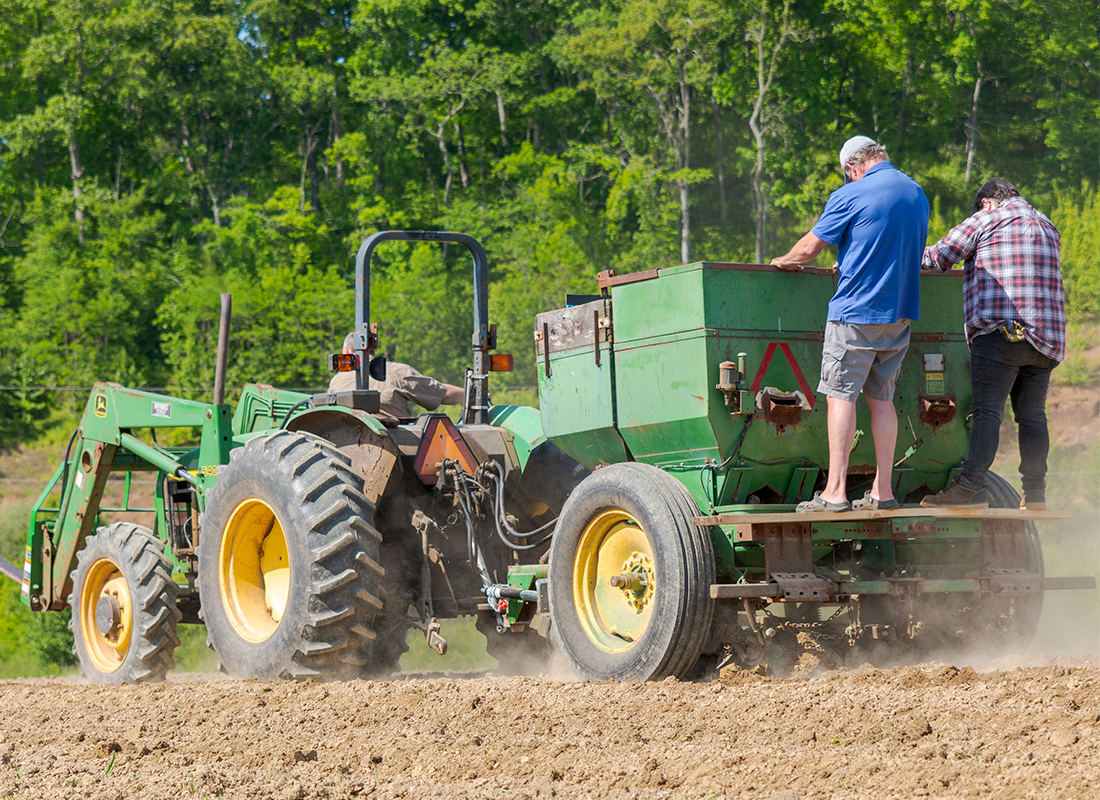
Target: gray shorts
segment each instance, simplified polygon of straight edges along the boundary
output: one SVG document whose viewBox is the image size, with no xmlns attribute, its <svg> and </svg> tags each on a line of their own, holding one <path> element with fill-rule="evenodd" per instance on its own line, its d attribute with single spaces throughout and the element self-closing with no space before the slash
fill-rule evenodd
<svg viewBox="0 0 1100 800">
<path fill-rule="evenodd" d="M 906 319 L 890 324 L 857 324 L 829 321 L 826 326 L 821 369 L 821 379 L 816 391 L 830 397 L 854 402 L 861 391 L 869 398 L 884 401 L 892 401 L 902 361 L 909 345 L 910 321 Z"/>
</svg>

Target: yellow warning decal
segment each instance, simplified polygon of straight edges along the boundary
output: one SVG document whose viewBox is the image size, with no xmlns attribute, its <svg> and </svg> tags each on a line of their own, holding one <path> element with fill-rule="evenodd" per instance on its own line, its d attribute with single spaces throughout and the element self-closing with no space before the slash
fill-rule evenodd
<svg viewBox="0 0 1100 800">
<path fill-rule="evenodd" d="M 95 416 L 102 418 L 106 417 L 108 406 L 108 398 L 104 395 L 96 395 L 94 398 L 94 412 Z"/>
<path fill-rule="evenodd" d="M 926 372 L 925 376 L 926 382 L 925 394 L 936 396 L 945 394 L 945 380 L 944 373 L 940 373 Z"/>
</svg>

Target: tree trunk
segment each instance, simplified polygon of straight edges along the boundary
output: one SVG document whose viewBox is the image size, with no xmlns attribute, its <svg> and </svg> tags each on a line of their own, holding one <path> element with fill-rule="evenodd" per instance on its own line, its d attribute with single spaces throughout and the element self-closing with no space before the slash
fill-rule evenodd
<svg viewBox="0 0 1100 800">
<path fill-rule="evenodd" d="M 488 207 L 487 185 L 485 180 L 487 169 L 485 154 L 485 148 L 478 148 L 479 160 L 479 172 L 482 201 L 483 206 Z"/>
<path fill-rule="evenodd" d="M 981 74 L 981 66 L 980 61 L 977 65 L 978 74 L 976 78 L 973 92 L 971 116 L 967 128 L 967 157 L 964 184 L 969 184 L 978 141 L 978 116 L 979 98 L 983 80 Z"/>
<path fill-rule="evenodd" d="M 81 203 L 82 193 L 81 181 L 84 174 L 84 168 L 81 160 L 79 142 L 74 128 L 70 130 L 69 143 L 69 149 L 71 168 L 71 176 L 73 184 L 74 209 L 74 219 L 78 227 L 78 240 L 80 244 L 84 245 L 84 214 Z"/>
<path fill-rule="evenodd" d="M 463 188 L 465 189 L 469 187 L 469 175 L 466 164 L 465 157 L 464 135 L 460 123 L 456 117 L 454 124 L 456 135 L 456 141 L 459 165 L 460 180 Z"/>
<path fill-rule="evenodd" d="M 310 192 L 311 210 L 318 215 L 321 211 L 321 207 L 319 199 L 319 178 L 316 135 L 312 135 L 312 146 L 309 157 L 310 175 Z"/>
<path fill-rule="evenodd" d="M 453 181 L 453 170 L 448 150 L 443 136 L 439 135 L 437 138 L 444 162 L 445 173 L 444 196 L 444 207 L 449 209 L 450 199 L 450 193 Z"/>
<path fill-rule="evenodd" d="M 305 204 L 306 192 L 305 188 L 308 164 L 309 147 L 308 134 L 303 133 L 302 142 L 302 147 L 304 154 L 300 171 L 300 184 L 299 188 L 300 200 L 299 209 L 300 213 L 305 213 Z"/>
<path fill-rule="evenodd" d="M 764 263 L 764 249 L 766 233 L 766 201 L 763 177 L 765 162 L 763 132 L 758 133 L 754 130 L 757 148 L 757 155 L 752 174 L 752 186 L 756 213 L 755 238 L 755 263 Z"/>
<path fill-rule="evenodd" d="M 690 262 L 690 247 L 689 243 L 690 231 L 689 200 L 689 188 L 687 180 L 682 179 L 677 181 L 679 192 L 682 223 L 681 228 L 681 261 L 686 264 Z"/>
<path fill-rule="evenodd" d="M 776 74 L 779 56 L 788 40 L 803 41 L 808 35 L 797 32 L 791 25 L 789 13 L 792 0 L 785 0 L 778 29 L 772 44 L 767 44 L 768 14 L 768 0 L 761 0 L 760 6 L 755 6 L 760 25 L 750 31 L 749 39 L 755 43 L 757 59 L 757 94 L 749 120 L 749 125 L 756 147 L 756 159 L 751 176 L 756 216 L 755 245 L 755 257 L 758 264 L 764 261 L 767 236 L 765 165 L 765 137 L 768 132 L 773 132 L 780 123 L 777 115 L 767 110 L 767 96 Z"/>
<path fill-rule="evenodd" d="M 334 81 L 332 92 L 331 135 L 333 144 L 338 143 L 342 136 L 342 131 L 340 113 L 338 91 Z M 345 165 L 343 159 L 337 155 L 335 163 L 335 184 L 337 189 L 341 189 L 344 187 L 345 175 Z"/>
<path fill-rule="evenodd" d="M 720 223 L 726 223 L 726 197 L 723 162 L 723 137 L 718 102 L 712 100 L 715 127 L 716 143 L 716 172 L 719 194 L 719 201 Z"/>
<path fill-rule="evenodd" d="M 41 143 L 35 147 L 35 155 L 34 160 L 36 181 L 39 185 L 43 185 L 44 175 L 44 160 Z M 45 105 L 45 89 L 44 76 L 39 72 L 36 76 L 36 108 L 43 108 Z M 43 32 L 42 17 L 41 12 L 36 12 L 36 34 L 40 37 Z"/>
<path fill-rule="evenodd" d="M 897 129 L 899 145 L 897 149 L 899 157 L 905 137 L 906 129 L 908 122 L 908 101 L 911 91 L 911 77 L 915 66 L 913 53 L 911 51 L 906 60 L 902 78 L 902 92 L 899 105 Z"/>
<path fill-rule="evenodd" d="M 679 135 L 682 158 L 680 169 L 685 170 L 690 169 L 690 94 L 691 90 L 686 77 L 686 69 L 684 65 L 682 53 L 678 53 L 681 59 L 679 74 Z M 683 263 L 690 263 L 690 222 L 689 199 L 689 184 L 686 177 L 679 181 L 680 202 L 682 222 L 681 227 L 681 256 Z"/>
<path fill-rule="evenodd" d="M 218 198 L 208 184 L 207 187 L 208 191 L 208 195 L 211 201 L 213 221 L 216 227 L 221 227 L 220 204 Z"/>
<path fill-rule="evenodd" d="M 506 111 L 502 94 L 498 91 L 496 94 L 502 149 L 507 150 L 509 146 L 506 130 Z"/>
</svg>

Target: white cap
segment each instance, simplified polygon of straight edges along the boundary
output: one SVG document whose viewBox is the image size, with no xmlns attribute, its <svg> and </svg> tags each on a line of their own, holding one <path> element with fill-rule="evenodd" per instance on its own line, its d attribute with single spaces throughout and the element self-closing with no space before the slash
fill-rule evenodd
<svg viewBox="0 0 1100 800">
<path fill-rule="evenodd" d="M 876 146 L 877 143 L 867 136 L 860 135 L 848 139 L 841 148 L 839 155 L 840 166 L 843 168 L 857 152 L 867 147 Z"/>
</svg>

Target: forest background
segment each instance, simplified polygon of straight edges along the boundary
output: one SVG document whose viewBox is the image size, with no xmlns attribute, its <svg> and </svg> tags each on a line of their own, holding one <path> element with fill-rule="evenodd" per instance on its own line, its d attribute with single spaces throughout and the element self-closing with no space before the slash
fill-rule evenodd
<svg viewBox="0 0 1100 800">
<path fill-rule="evenodd" d="M 933 206 L 930 241 L 966 217 L 975 190 L 991 176 L 1009 179 L 1059 226 L 1071 327 L 1070 358 L 1057 373 L 1060 380 L 1089 386 L 1097 375 L 1081 354 L 1093 343 L 1100 306 L 1100 8 L 1094 0 L 557 0 L 346 0 L 0 0 L 0 449 L 67 439 L 96 379 L 209 401 L 213 382 L 219 292 L 234 296 L 228 387 L 252 381 L 318 390 L 329 380 L 325 359 L 353 324 L 354 253 L 366 234 L 390 228 L 464 231 L 481 239 L 491 259 L 490 319 L 500 327 L 500 350 L 516 356 L 516 370 L 493 399 L 536 403 L 531 325 L 535 312 L 563 305 L 566 292 L 593 293 L 597 270 L 625 272 L 698 260 L 762 262 L 784 252 L 811 226 L 829 194 L 842 183 L 836 152 L 847 137 L 865 133 L 887 147 L 894 164 L 920 182 Z M 372 268 L 371 313 L 388 356 L 455 383 L 470 360 L 471 270 L 465 251 L 387 244 L 377 252 Z M 16 545 L 26 522 L 7 514 Z"/>
</svg>

